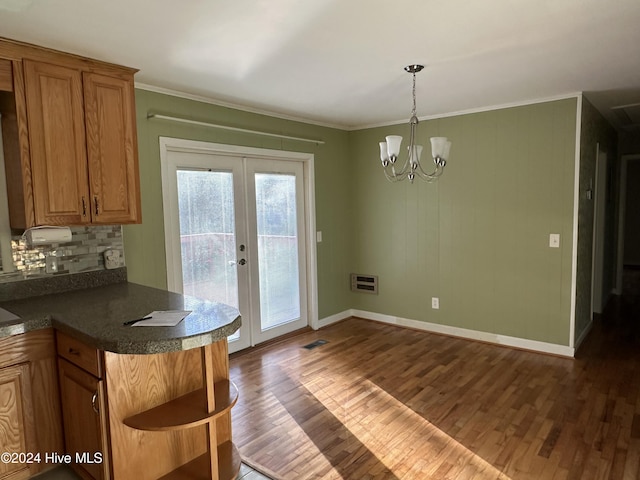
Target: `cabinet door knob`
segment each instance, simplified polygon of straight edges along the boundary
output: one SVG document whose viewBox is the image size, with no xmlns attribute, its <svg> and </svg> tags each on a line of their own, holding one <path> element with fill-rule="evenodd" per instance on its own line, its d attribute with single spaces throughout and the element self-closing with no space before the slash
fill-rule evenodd
<svg viewBox="0 0 640 480">
<path fill-rule="evenodd" d="M 98 391 L 96 391 L 92 396 L 91 403 L 93 411 L 97 414 L 99 414 L 99 410 L 97 404 L 98 395 Z"/>
</svg>

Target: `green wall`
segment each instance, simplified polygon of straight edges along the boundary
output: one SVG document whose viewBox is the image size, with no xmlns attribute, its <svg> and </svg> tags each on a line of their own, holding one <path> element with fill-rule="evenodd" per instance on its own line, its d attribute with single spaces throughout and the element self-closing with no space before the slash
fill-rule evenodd
<svg viewBox="0 0 640 480">
<path fill-rule="evenodd" d="M 316 228 L 323 232 L 323 242 L 318 244 L 318 291 L 320 319 L 353 309 L 562 345 L 570 345 L 571 287 L 576 108 L 576 98 L 423 122 L 419 126 L 419 137 L 446 135 L 454 142 L 448 167 L 438 184 L 386 182 L 379 163 L 378 142 L 389 134 L 408 135 L 408 126 L 402 125 L 349 132 L 269 117 L 137 89 L 136 94 L 141 179 L 143 224 L 124 227 L 125 249 L 130 281 L 166 289 L 166 277 L 160 166 L 158 137 L 165 136 L 263 148 L 310 152 L 315 155 Z M 324 146 L 281 140 L 145 118 L 149 111 L 246 128 L 325 140 Z M 347 279 L 350 272 L 379 275 L 380 295 L 350 293 Z M 550 232 L 561 234 L 561 249 L 551 249 L 548 245 Z M 440 297 L 440 310 L 431 310 L 432 296 Z"/>
<path fill-rule="evenodd" d="M 421 122 L 418 133 L 426 145 L 430 136 L 448 136 L 453 144 L 449 163 L 439 183 L 392 184 L 384 178 L 378 158 L 378 143 L 388 134 L 408 135 L 407 125 L 371 129 L 350 133 L 350 155 L 356 175 L 353 179 L 353 242 L 357 247 L 353 252 L 353 271 L 379 276 L 379 295 L 352 293 L 350 304 L 356 309 L 451 326 L 569 346 L 570 339 L 572 247 L 577 99 L 564 100 Z M 561 234 L 561 248 L 549 248 L 549 233 Z M 440 310 L 431 310 L 431 297 L 440 297 Z"/>
<path fill-rule="evenodd" d="M 317 245 L 318 263 L 319 317 L 323 318 L 350 308 L 347 286 L 349 250 L 351 243 L 349 236 L 350 215 L 347 209 L 350 175 L 345 171 L 348 167 L 347 151 L 348 133 L 343 131 L 270 117 L 138 89 L 136 93 L 137 120 L 143 224 L 124 227 L 125 252 L 129 281 L 164 289 L 167 288 L 164 236 L 159 140 L 161 136 L 271 149 L 314 153 L 315 167 L 316 227 L 323 232 L 323 241 Z M 320 145 L 284 140 L 177 123 L 164 120 L 147 120 L 147 112 L 157 113 L 286 135 L 321 139 L 327 143 Z"/>
</svg>

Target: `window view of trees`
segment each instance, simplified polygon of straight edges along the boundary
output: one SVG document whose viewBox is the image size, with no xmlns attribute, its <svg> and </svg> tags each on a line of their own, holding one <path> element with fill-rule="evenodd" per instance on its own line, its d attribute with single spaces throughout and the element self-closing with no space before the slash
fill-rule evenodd
<svg viewBox="0 0 640 480">
<path fill-rule="evenodd" d="M 238 307 L 237 267 L 235 263 L 237 256 L 236 248 L 233 176 L 232 172 L 199 170 L 179 170 L 177 174 L 179 215 L 184 293 Z M 263 330 L 300 318 L 300 307 L 295 175 L 256 173 L 255 178 L 256 223 L 258 239 L 258 279 L 260 294 L 260 322 Z"/>
<path fill-rule="evenodd" d="M 300 302 L 298 274 L 298 251 L 295 176 L 279 174 L 255 174 L 255 181 L 259 264 L 261 321 L 263 329 L 291 321 L 300 317 Z"/>
<path fill-rule="evenodd" d="M 182 255 L 183 285 L 184 293 L 202 298 L 227 304 L 238 308 L 237 275 L 236 266 L 231 262 L 236 260 L 235 216 L 233 197 L 233 177 L 231 172 L 178 170 L 177 175 L 181 247 Z"/>
</svg>

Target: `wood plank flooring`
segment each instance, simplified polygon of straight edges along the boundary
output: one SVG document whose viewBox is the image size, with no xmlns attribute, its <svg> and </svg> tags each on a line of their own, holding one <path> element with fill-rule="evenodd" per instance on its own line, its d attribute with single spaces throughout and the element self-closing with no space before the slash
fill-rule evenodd
<svg viewBox="0 0 640 480">
<path fill-rule="evenodd" d="M 640 478 L 640 309 L 620 302 L 608 319 L 598 322 L 575 359 L 561 358 L 405 329 L 354 318 L 316 332 L 310 332 L 231 359 L 231 377 L 240 389 L 240 398 L 233 412 L 233 437 L 244 459 L 274 478 L 286 480 L 319 479 L 367 480 L 372 479 L 548 479 L 555 480 L 592 479 L 635 480 Z M 326 344 L 310 350 L 301 347 L 318 339 L 328 340 Z"/>
</svg>

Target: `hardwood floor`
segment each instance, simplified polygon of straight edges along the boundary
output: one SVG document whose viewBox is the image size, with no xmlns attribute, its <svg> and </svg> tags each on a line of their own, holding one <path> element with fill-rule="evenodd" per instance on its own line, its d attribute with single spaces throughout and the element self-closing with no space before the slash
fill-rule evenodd
<svg viewBox="0 0 640 480">
<path fill-rule="evenodd" d="M 231 377 L 240 388 L 240 399 L 233 412 L 233 437 L 244 459 L 274 478 L 297 480 L 308 479 L 555 479 L 640 479 L 640 318 L 637 297 L 620 301 L 594 328 L 575 359 L 556 357 L 410 330 L 359 319 L 351 319 L 316 332 L 311 332 L 231 359 Z M 329 342 L 310 350 L 301 347 L 321 338 Z"/>
</svg>

